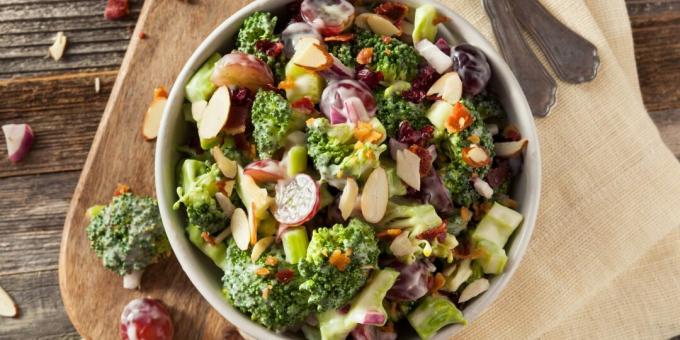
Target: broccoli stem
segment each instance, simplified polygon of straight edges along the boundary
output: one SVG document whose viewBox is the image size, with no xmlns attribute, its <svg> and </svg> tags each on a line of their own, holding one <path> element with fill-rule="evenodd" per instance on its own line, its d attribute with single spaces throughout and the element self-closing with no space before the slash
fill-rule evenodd
<svg viewBox="0 0 680 340">
<path fill-rule="evenodd" d="M 142 270 L 136 270 L 124 275 L 123 278 L 123 287 L 126 289 L 139 289 L 141 284 L 141 280 L 144 270 L 145 269 L 140 269 Z"/>
<path fill-rule="evenodd" d="M 305 172 L 307 167 L 307 148 L 304 146 L 297 145 L 290 148 L 287 155 L 287 172 L 288 176 L 292 177 L 299 173 Z"/>
<path fill-rule="evenodd" d="M 407 316 L 407 319 L 422 339 L 429 339 L 440 329 L 449 324 L 458 323 L 466 324 L 467 323 L 461 311 L 447 298 L 443 296 L 428 296 L 418 305 L 416 309 Z"/>
<path fill-rule="evenodd" d="M 216 89 L 216 87 L 210 79 L 216 63 L 221 57 L 221 55 L 215 52 L 195 73 L 185 87 L 185 97 L 192 103 L 203 100 L 207 101 Z"/>
<path fill-rule="evenodd" d="M 189 225 L 186 229 L 189 236 L 190 241 L 215 263 L 220 269 L 223 269 L 227 261 L 226 252 L 227 248 L 224 242 L 213 245 L 208 244 L 201 235 L 202 232 L 198 226 Z"/>
<path fill-rule="evenodd" d="M 292 228 L 285 232 L 281 237 L 285 255 L 286 257 L 286 261 L 292 264 L 296 264 L 305 257 L 309 243 L 307 232 L 304 227 L 298 227 L 296 228 Z"/>
</svg>

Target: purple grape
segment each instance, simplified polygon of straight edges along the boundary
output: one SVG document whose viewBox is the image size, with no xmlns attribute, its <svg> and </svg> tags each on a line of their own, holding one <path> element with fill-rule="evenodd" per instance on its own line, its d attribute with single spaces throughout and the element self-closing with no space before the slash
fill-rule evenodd
<svg viewBox="0 0 680 340">
<path fill-rule="evenodd" d="M 477 47 L 467 44 L 460 44 L 454 48 L 452 55 L 454 62 L 454 66 L 463 81 L 463 88 L 465 95 L 474 96 L 483 91 L 491 77 L 491 69 L 485 54 Z"/>
</svg>

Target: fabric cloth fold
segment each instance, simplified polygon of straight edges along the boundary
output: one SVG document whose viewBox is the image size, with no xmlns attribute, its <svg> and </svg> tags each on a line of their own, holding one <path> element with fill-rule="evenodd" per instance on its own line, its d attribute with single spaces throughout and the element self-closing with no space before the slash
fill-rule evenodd
<svg viewBox="0 0 680 340">
<path fill-rule="evenodd" d="M 498 300 L 477 320 L 462 331 L 461 338 L 479 339 L 568 338 L 611 338 L 632 337 L 661 338 L 680 334 L 680 311 L 680 287 L 677 280 L 680 257 L 680 164 L 662 141 L 642 102 L 636 73 L 631 33 L 624 1 L 610 0 L 541 0 L 543 4 L 563 22 L 597 46 L 602 62 L 597 79 L 581 86 L 559 82 L 557 104 L 549 118 L 537 120 L 543 159 L 543 184 L 541 209 L 530 246 L 518 271 Z M 442 1 L 471 22 L 491 41 L 495 41 L 489 22 L 478 0 Z"/>
</svg>

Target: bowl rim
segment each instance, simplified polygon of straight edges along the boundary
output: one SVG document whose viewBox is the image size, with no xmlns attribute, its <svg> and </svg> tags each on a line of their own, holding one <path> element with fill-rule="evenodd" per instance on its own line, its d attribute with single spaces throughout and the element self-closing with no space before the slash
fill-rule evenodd
<svg viewBox="0 0 680 340">
<path fill-rule="evenodd" d="M 193 74 L 211 54 L 217 51 L 224 40 L 223 36 L 234 25 L 239 24 L 248 15 L 258 10 L 271 10 L 284 5 L 278 0 L 255 0 L 237 11 L 222 22 L 204 39 L 184 65 L 174 83 L 167 100 L 157 138 L 154 167 L 156 192 L 160 212 L 164 227 L 174 253 L 182 269 L 199 292 L 224 318 L 235 326 L 242 334 L 259 339 L 289 339 L 282 334 L 273 332 L 255 322 L 232 306 L 223 296 L 220 289 L 216 289 L 212 277 L 202 269 L 200 264 L 210 260 L 201 254 L 197 254 L 197 250 L 189 240 L 184 230 L 184 223 L 174 224 L 175 216 L 172 206 L 176 198 L 174 171 L 167 171 L 167 164 L 172 163 L 174 147 L 167 147 L 168 143 L 174 141 L 169 128 L 181 113 L 181 108 L 184 101 L 184 86 Z M 526 98 L 517 80 L 509 67 L 487 39 L 476 28 L 460 15 L 437 1 L 431 0 L 398 0 L 413 7 L 425 3 L 433 4 L 438 10 L 450 19 L 445 25 L 449 31 L 457 33 L 483 50 L 493 67 L 494 75 L 506 88 L 508 101 L 504 106 L 511 104 L 515 113 L 509 117 L 521 126 L 523 136 L 530 140 L 524 158 L 531 158 L 531 162 L 525 162 L 523 171 L 532 173 L 527 177 L 525 197 L 522 207 L 524 220 L 512 238 L 505 271 L 492 279 L 490 288 L 463 310 L 468 323 L 472 322 L 493 303 L 515 273 L 527 249 L 536 222 L 541 192 L 541 157 L 537 130 Z M 438 332 L 434 339 L 447 339 L 462 329 L 463 325 L 449 325 Z M 167 183 L 174 183 L 169 188 Z"/>
</svg>

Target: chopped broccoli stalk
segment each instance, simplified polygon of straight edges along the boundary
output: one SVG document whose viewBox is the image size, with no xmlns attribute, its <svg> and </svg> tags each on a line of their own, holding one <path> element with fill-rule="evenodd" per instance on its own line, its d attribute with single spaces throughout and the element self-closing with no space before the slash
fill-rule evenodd
<svg viewBox="0 0 680 340">
<path fill-rule="evenodd" d="M 301 279 L 296 269 L 284 260 L 284 255 L 280 246 L 274 245 L 262 254 L 257 261 L 253 264 L 249 252 L 240 250 L 232 238 L 228 242 L 226 253 L 226 263 L 224 267 L 223 286 L 223 293 L 232 305 L 245 313 L 249 314 L 252 320 L 259 323 L 267 328 L 280 331 L 301 323 L 311 310 L 307 302 L 307 293 L 298 289 Z M 279 280 L 277 273 L 283 272 L 292 273 L 292 278 L 288 280 Z"/>
<path fill-rule="evenodd" d="M 291 104 L 303 98 L 307 98 L 315 104 L 319 103 L 325 84 L 325 79 L 315 72 L 311 72 L 301 67 L 296 65 L 292 62 L 289 62 L 286 67 L 285 72 L 287 81 L 292 81 L 291 86 L 287 86 L 285 90 L 287 99 Z"/>
<path fill-rule="evenodd" d="M 297 145 L 290 148 L 287 155 L 287 172 L 288 176 L 292 177 L 297 174 L 305 172 L 307 168 L 307 162 L 308 158 L 307 155 L 307 149 L 305 146 Z"/>
<path fill-rule="evenodd" d="M 202 163 L 195 160 L 186 159 L 181 167 L 180 180 L 181 186 L 177 188 L 179 199 L 172 208 L 179 209 L 180 204 L 184 204 L 186 208 L 189 224 L 199 227 L 201 230 L 212 234 L 223 229 L 226 225 L 228 218 L 224 213 L 215 198 L 218 188 L 217 182 L 220 175 L 220 171 L 216 164 Z"/>
<path fill-rule="evenodd" d="M 91 247 L 102 261 L 106 268 L 120 275 L 126 275 L 136 271 L 142 271 L 149 265 L 157 262 L 170 254 L 170 246 L 164 231 L 157 203 L 154 199 L 146 197 L 136 197 L 129 193 L 114 197 L 108 206 L 96 206 L 89 211 L 93 216 L 86 230 Z"/>
<path fill-rule="evenodd" d="M 206 150 L 208 150 L 214 147 L 214 146 L 218 146 L 221 142 L 223 137 L 219 134 L 217 137 L 206 139 L 201 138 L 200 141 L 200 145 L 201 149 Z"/>
<path fill-rule="evenodd" d="M 356 67 L 356 54 L 355 47 L 353 43 L 334 43 L 329 46 L 329 52 L 339 60 L 343 63 L 342 64 L 348 67 Z"/>
<path fill-rule="evenodd" d="M 282 54 L 277 57 L 271 57 L 264 51 L 257 48 L 257 42 L 262 41 L 276 42 L 280 41 L 279 37 L 273 33 L 278 19 L 277 17 L 268 12 L 259 11 L 252 14 L 245 19 L 238 33 L 236 42 L 237 50 L 249 54 L 253 55 L 265 62 L 271 67 L 278 79 L 283 79 L 285 64 L 285 56 Z"/>
<path fill-rule="evenodd" d="M 492 242 L 485 240 L 480 240 L 477 244 L 477 248 L 482 251 L 482 256 L 475 260 L 481 267 L 486 274 L 491 274 L 498 275 L 503 272 L 508 259 L 505 250 Z"/>
<path fill-rule="evenodd" d="M 368 48 L 373 48 L 373 56 L 369 66 L 370 69 L 382 73 L 385 81 L 389 83 L 401 80 L 406 81 L 410 81 L 416 75 L 418 68 L 418 54 L 414 48 L 398 39 L 383 39 L 381 35 L 375 34 L 369 31 L 363 30 L 356 35 L 356 42 L 357 50 Z"/>
<path fill-rule="evenodd" d="M 471 268 L 471 259 L 464 259 L 458 266 L 455 272 L 452 276 L 448 277 L 443 288 L 443 290 L 451 292 L 456 292 L 461 286 L 464 283 L 470 278 L 474 271 Z"/>
<path fill-rule="evenodd" d="M 283 247 L 287 263 L 297 264 L 305 257 L 309 243 L 306 229 L 303 227 L 298 227 L 284 232 L 281 237 Z"/>
<path fill-rule="evenodd" d="M 185 88 L 185 98 L 192 103 L 203 100 L 207 102 L 216 89 L 215 85 L 210 79 L 212 75 L 216 62 L 220 60 L 221 55 L 214 52 L 194 74 L 186 85 Z"/>
<path fill-rule="evenodd" d="M 381 227 L 392 229 L 399 229 L 412 228 L 411 235 L 416 236 L 427 230 L 435 228 L 442 224 L 442 219 L 438 216 L 434 207 L 428 204 L 416 205 L 400 205 L 389 201 L 385 215 L 380 222 Z"/>
<path fill-rule="evenodd" d="M 447 298 L 443 296 L 428 296 L 423 299 L 416 308 L 407 317 L 408 321 L 422 339 L 430 339 L 434 334 L 442 328 L 450 324 L 458 323 L 465 324 L 467 323 L 461 311 Z"/>
<path fill-rule="evenodd" d="M 507 242 L 508 238 L 521 223 L 524 217 L 519 213 L 496 202 L 479 223 L 472 235 L 472 239 L 478 242 L 482 240 L 486 240 L 493 243 L 499 247 L 503 248 Z"/>
<path fill-rule="evenodd" d="M 387 150 L 387 146 L 383 144 L 382 145 L 378 145 L 371 143 L 362 143 L 357 147 L 356 145 L 354 152 L 343 159 L 343 160 L 339 165 L 341 173 L 344 177 L 353 177 L 358 179 L 362 179 L 370 173 L 370 171 L 380 166 L 380 155 Z"/>
<path fill-rule="evenodd" d="M 412 87 L 410 83 L 405 81 L 396 81 L 386 88 L 383 95 L 386 97 L 397 95 L 399 95 L 403 92 L 408 90 Z"/>
<path fill-rule="evenodd" d="M 390 96 L 376 95 L 377 103 L 377 117 L 384 126 L 389 136 L 395 137 L 402 121 L 408 121 L 414 129 L 420 129 L 429 124 L 429 122 L 422 105 L 411 103 L 400 96 L 394 95 Z"/>
<path fill-rule="evenodd" d="M 354 148 L 352 128 L 347 124 L 341 124 L 331 125 L 327 118 L 318 118 L 307 122 L 307 140 L 308 154 L 314 162 L 316 168 L 324 179 L 330 179 L 334 178 L 338 170 L 338 166 L 343 160 L 343 159 L 351 154 Z"/>
<path fill-rule="evenodd" d="M 407 189 L 406 187 L 396 172 L 396 168 L 393 166 L 385 166 L 388 182 L 388 192 L 389 197 L 398 196 L 403 196 L 407 194 Z"/>
<path fill-rule="evenodd" d="M 471 274 L 465 282 L 466 286 L 471 283 L 483 277 L 484 275 L 484 270 L 481 264 L 477 261 L 473 261 L 470 266 Z"/>
<path fill-rule="evenodd" d="M 418 7 L 415 12 L 414 27 L 412 35 L 413 42 L 416 43 L 423 39 L 426 39 L 434 42 L 437 32 L 437 27 L 435 24 L 438 14 L 436 8 L 432 5 L 426 4 Z"/>
<path fill-rule="evenodd" d="M 287 135 L 294 130 L 303 128 L 303 116 L 294 113 L 286 99 L 274 91 L 259 90 L 256 95 L 251 112 L 254 129 L 253 136 L 260 158 L 265 159 L 272 158 L 275 152 L 284 146 Z"/>
<path fill-rule="evenodd" d="M 305 281 L 301 284 L 300 289 L 309 293 L 309 303 L 318 306 L 317 311 L 322 311 L 341 307 L 353 297 L 365 283 L 368 277 L 368 267 L 377 267 L 377 259 L 379 252 L 377 241 L 372 226 L 353 218 L 347 226 L 337 224 L 331 228 L 319 228 L 314 230 L 305 257 L 298 265 L 299 270 Z"/>
<path fill-rule="evenodd" d="M 201 229 L 196 226 L 189 225 L 186 229 L 188 235 L 191 242 L 200 250 L 214 262 L 220 269 L 224 268 L 226 261 L 226 245 L 222 243 L 214 245 L 211 245 L 206 242 L 201 235 L 202 233 Z"/>
<path fill-rule="evenodd" d="M 360 323 L 367 323 L 367 318 L 374 322 L 382 316 L 385 322 L 387 321 L 387 314 L 383 306 L 383 301 L 387 292 L 395 283 L 400 273 L 392 269 L 384 269 L 378 271 L 367 285 L 352 302 L 350 310 L 345 314 L 343 314 L 334 309 L 322 313 L 318 315 L 321 336 L 323 340 L 338 340 L 345 339 L 350 332 Z"/>
</svg>

